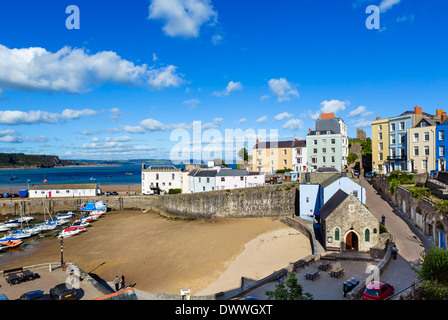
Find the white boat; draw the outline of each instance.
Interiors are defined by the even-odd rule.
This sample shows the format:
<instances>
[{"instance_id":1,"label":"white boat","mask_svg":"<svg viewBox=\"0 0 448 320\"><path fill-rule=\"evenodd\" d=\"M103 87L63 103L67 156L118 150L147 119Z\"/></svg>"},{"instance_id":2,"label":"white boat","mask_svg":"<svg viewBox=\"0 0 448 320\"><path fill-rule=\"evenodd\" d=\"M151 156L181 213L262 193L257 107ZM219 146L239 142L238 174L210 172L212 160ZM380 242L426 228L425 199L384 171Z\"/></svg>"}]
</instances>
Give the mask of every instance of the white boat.
<instances>
[{"instance_id":1,"label":"white boat","mask_svg":"<svg viewBox=\"0 0 448 320\"><path fill-rule=\"evenodd\" d=\"M53 230L58 226L57 223L53 222L53 223L48 222L44 222L44 223L37 224L36 223L35 228L40 230L43 231L49 231Z\"/></svg>"},{"instance_id":2,"label":"white boat","mask_svg":"<svg viewBox=\"0 0 448 320\"><path fill-rule=\"evenodd\" d=\"M30 231L25 229L22 229L18 230L11 230L11 231L8 235L8 237L10 237L18 239L22 239L31 237L34 234Z\"/></svg>"},{"instance_id":3,"label":"white boat","mask_svg":"<svg viewBox=\"0 0 448 320\"><path fill-rule=\"evenodd\" d=\"M65 214L58 213L57 216L59 218L71 218L75 216L75 213L74 213L70 211L71 212L69 212Z\"/></svg>"},{"instance_id":4,"label":"white boat","mask_svg":"<svg viewBox=\"0 0 448 320\"><path fill-rule=\"evenodd\" d=\"M73 226L70 227L65 229L57 236L60 238L64 238L73 236L81 232L87 230L83 227Z\"/></svg>"},{"instance_id":5,"label":"white boat","mask_svg":"<svg viewBox=\"0 0 448 320\"><path fill-rule=\"evenodd\" d=\"M85 219L83 220L79 219L81 220L77 220L73 222L71 226L77 226L86 228L87 227L90 225L90 222L85 221Z\"/></svg>"},{"instance_id":6,"label":"white boat","mask_svg":"<svg viewBox=\"0 0 448 320\"><path fill-rule=\"evenodd\" d=\"M34 217L22 217L17 219L19 223L22 222L28 222L35 219Z\"/></svg>"},{"instance_id":7,"label":"white boat","mask_svg":"<svg viewBox=\"0 0 448 320\"><path fill-rule=\"evenodd\" d=\"M0 252L4 250L9 249L9 247L7 246L0 245Z\"/></svg>"},{"instance_id":8,"label":"white boat","mask_svg":"<svg viewBox=\"0 0 448 320\"><path fill-rule=\"evenodd\" d=\"M0 226L0 232L9 231L11 227L3 223L1 223Z\"/></svg>"},{"instance_id":9,"label":"white boat","mask_svg":"<svg viewBox=\"0 0 448 320\"><path fill-rule=\"evenodd\" d=\"M11 219L3 223L6 225L10 228L16 228L21 226L21 223L17 220L19 219Z\"/></svg>"}]
</instances>

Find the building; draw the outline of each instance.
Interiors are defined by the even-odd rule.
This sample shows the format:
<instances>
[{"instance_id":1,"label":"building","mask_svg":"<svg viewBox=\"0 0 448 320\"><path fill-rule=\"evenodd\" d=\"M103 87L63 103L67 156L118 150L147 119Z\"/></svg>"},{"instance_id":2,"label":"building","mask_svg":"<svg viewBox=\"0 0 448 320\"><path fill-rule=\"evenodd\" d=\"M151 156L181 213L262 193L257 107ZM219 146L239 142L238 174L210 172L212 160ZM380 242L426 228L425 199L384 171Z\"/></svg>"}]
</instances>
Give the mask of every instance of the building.
<instances>
[{"instance_id":1,"label":"building","mask_svg":"<svg viewBox=\"0 0 448 320\"><path fill-rule=\"evenodd\" d=\"M414 107L414 111L407 111L397 116L382 119L378 117L372 123L372 167L375 172L386 173L396 170L400 170L404 171L408 170L409 161L413 158L408 154L408 129L412 128L423 119L431 119L435 120L441 118L443 110L437 110L435 116L423 112L421 107Z\"/></svg>"},{"instance_id":2,"label":"building","mask_svg":"<svg viewBox=\"0 0 448 320\"><path fill-rule=\"evenodd\" d=\"M306 172L307 170L307 153L306 140L299 140L295 139L293 140L292 151L292 168L294 172Z\"/></svg>"},{"instance_id":3,"label":"building","mask_svg":"<svg viewBox=\"0 0 448 320\"><path fill-rule=\"evenodd\" d=\"M341 190L347 193L352 193L361 203L366 204L366 192L365 188L361 186L346 176L346 172L340 173L324 173L312 172L310 173L305 173L305 179L301 179L301 182L299 190L299 210L301 218L319 223L321 219L319 210L337 191Z\"/></svg>"},{"instance_id":4,"label":"building","mask_svg":"<svg viewBox=\"0 0 448 320\"><path fill-rule=\"evenodd\" d=\"M377 218L356 198L352 192L348 194L342 190L338 190L319 210L321 219L321 232L323 239L323 243L327 251L331 250L342 251L356 251L367 252L379 243L379 230L380 224Z\"/></svg>"},{"instance_id":5,"label":"building","mask_svg":"<svg viewBox=\"0 0 448 320\"><path fill-rule=\"evenodd\" d=\"M257 172L263 172L267 174L274 174L278 170L284 170L293 168L293 150L294 140L290 141L259 142L257 139L257 142L253 149L252 162L253 164L252 171Z\"/></svg>"},{"instance_id":6,"label":"building","mask_svg":"<svg viewBox=\"0 0 448 320\"><path fill-rule=\"evenodd\" d=\"M321 114L321 119L316 120L314 131L310 130L306 138L306 143L308 163L308 170L314 171L322 167L334 168L340 172L345 169L347 165L348 145L347 126L341 118L335 118L333 113Z\"/></svg>"},{"instance_id":7,"label":"building","mask_svg":"<svg viewBox=\"0 0 448 320\"><path fill-rule=\"evenodd\" d=\"M197 169L192 171L188 174L189 186L189 193L205 192L209 191L213 191L217 190L216 187L216 174L219 172L216 170L199 170Z\"/></svg>"},{"instance_id":8,"label":"building","mask_svg":"<svg viewBox=\"0 0 448 320\"><path fill-rule=\"evenodd\" d=\"M187 173L181 169L174 166L151 166L147 167L143 162L142 167L142 194L162 194L169 193L169 189L181 189L181 192L186 192L185 190L188 185L187 180Z\"/></svg>"},{"instance_id":9,"label":"building","mask_svg":"<svg viewBox=\"0 0 448 320\"><path fill-rule=\"evenodd\" d=\"M436 171L445 171L447 167L446 165L447 161L446 152L448 152L448 119L445 112L443 113L441 119L442 122L438 125L436 127L435 144L436 142L436 160L435 158Z\"/></svg>"},{"instance_id":10,"label":"building","mask_svg":"<svg viewBox=\"0 0 448 320\"><path fill-rule=\"evenodd\" d=\"M216 190L224 190L241 188L262 186L265 185L265 177L264 173L254 172L248 172L247 170L235 169L222 169L217 172L216 177Z\"/></svg>"},{"instance_id":11,"label":"building","mask_svg":"<svg viewBox=\"0 0 448 320\"><path fill-rule=\"evenodd\" d=\"M47 198L78 197L89 197L96 196L101 194L101 189L97 183L92 183L88 184L50 184L32 185L29 189L29 198Z\"/></svg>"},{"instance_id":12,"label":"building","mask_svg":"<svg viewBox=\"0 0 448 320\"><path fill-rule=\"evenodd\" d=\"M408 130L408 153L409 157L408 162L408 168L409 172L426 173L436 170L436 126L441 122L438 120L425 118L420 120L417 124Z\"/></svg>"}]
</instances>

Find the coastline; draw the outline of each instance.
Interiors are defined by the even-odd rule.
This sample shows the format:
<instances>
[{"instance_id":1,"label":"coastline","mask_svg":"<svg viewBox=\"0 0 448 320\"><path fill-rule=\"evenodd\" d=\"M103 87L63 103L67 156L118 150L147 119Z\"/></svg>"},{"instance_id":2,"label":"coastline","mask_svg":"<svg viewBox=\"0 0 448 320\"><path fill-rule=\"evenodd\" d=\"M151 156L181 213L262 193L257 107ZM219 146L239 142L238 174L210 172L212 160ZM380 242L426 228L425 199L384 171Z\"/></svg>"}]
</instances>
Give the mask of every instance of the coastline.
<instances>
[{"instance_id":1,"label":"coastline","mask_svg":"<svg viewBox=\"0 0 448 320\"><path fill-rule=\"evenodd\" d=\"M109 184L105 183L101 183L100 186L101 191L104 193L108 191L117 191L121 195L127 195L129 191L133 195L137 195L141 194L141 184L119 184L113 183ZM19 193L19 190L27 189L26 185L24 186L17 186L12 187L8 186L0 185L0 193ZM101 197L103 196L98 196Z\"/></svg>"}]
</instances>

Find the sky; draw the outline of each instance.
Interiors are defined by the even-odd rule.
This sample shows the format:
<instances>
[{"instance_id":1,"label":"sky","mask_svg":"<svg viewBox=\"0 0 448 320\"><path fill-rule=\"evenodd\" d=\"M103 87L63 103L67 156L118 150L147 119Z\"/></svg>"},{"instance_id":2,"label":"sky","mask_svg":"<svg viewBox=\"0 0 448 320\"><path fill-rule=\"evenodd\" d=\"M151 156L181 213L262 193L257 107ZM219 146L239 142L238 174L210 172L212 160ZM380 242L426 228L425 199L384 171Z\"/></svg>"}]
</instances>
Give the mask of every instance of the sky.
<instances>
[{"instance_id":1,"label":"sky","mask_svg":"<svg viewBox=\"0 0 448 320\"><path fill-rule=\"evenodd\" d=\"M133 1L39 0L17 0L0 2L0 152L56 155L63 159L93 159L98 160L212 158L233 158L243 144L251 152L255 140L278 140L304 139L321 113L333 112L347 123L349 137L356 137L356 128L361 128L371 135L371 120L394 116L418 106L433 114L437 108L447 110L448 74L448 28L445 22L448 9L447 1L387 0L282 0L276 1L254 0L137 0ZM378 24L369 28L366 21ZM375 11L367 10L372 5L379 10Z\"/></svg>"}]
</instances>

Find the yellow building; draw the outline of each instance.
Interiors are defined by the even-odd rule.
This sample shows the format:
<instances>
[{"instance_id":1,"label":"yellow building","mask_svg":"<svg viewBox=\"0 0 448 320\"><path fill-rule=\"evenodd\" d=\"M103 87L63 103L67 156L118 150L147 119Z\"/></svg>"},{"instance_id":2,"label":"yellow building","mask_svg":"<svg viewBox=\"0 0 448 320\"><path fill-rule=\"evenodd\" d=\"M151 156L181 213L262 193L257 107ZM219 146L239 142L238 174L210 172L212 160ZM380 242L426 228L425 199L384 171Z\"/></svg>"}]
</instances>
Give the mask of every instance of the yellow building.
<instances>
[{"instance_id":1,"label":"yellow building","mask_svg":"<svg viewBox=\"0 0 448 320\"><path fill-rule=\"evenodd\" d=\"M262 142L259 142L257 139L257 142L253 149L252 160L252 171L257 172L264 172L270 174L274 174L277 170L286 169L293 169L293 152L294 140L290 141Z\"/></svg>"},{"instance_id":2,"label":"yellow building","mask_svg":"<svg viewBox=\"0 0 448 320\"><path fill-rule=\"evenodd\" d=\"M386 173L385 163L389 154L389 118L383 119L377 117L376 120L372 121L372 168L374 172Z\"/></svg>"},{"instance_id":3,"label":"yellow building","mask_svg":"<svg viewBox=\"0 0 448 320\"><path fill-rule=\"evenodd\" d=\"M410 159L409 169L411 172L424 173L422 172L428 173L436 169L436 125L440 124L441 121L436 119L423 119L413 127L409 129L409 132L407 140L408 144L408 152Z\"/></svg>"}]
</instances>

